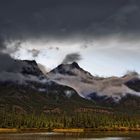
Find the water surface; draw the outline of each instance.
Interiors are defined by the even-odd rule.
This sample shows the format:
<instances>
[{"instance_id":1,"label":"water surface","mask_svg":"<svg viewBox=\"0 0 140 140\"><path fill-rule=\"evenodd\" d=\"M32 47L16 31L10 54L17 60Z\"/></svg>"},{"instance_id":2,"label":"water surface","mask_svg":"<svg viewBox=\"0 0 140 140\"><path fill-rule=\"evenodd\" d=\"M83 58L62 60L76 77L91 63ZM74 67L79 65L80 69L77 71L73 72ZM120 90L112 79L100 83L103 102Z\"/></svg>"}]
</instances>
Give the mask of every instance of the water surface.
<instances>
[{"instance_id":1,"label":"water surface","mask_svg":"<svg viewBox=\"0 0 140 140\"><path fill-rule=\"evenodd\" d=\"M82 133L50 133L46 132L48 133L24 133L8 134L0 134L0 140L140 140L140 132L98 132Z\"/></svg>"}]
</instances>

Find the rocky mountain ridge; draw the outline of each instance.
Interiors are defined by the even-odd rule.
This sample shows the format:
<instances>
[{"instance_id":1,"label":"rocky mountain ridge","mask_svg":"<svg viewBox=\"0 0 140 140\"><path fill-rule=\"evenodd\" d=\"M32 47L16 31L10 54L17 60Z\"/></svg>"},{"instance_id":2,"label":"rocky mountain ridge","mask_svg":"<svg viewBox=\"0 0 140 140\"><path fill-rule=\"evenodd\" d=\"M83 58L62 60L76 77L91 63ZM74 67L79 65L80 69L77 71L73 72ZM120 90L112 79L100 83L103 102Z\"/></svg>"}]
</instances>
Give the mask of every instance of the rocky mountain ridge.
<instances>
[{"instance_id":1,"label":"rocky mountain ridge","mask_svg":"<svg viewBox=\"0 0 140 140\"><path fill-rule=\"evenodd\" d=\"M78 110L82 107L82 110L95 110L100 107L103 111L108 112L108 109L103 109L104 107L115 108L120 110L120 108L131 109L131 111L138 110L140 109L140 98L139 93L140 85L139 74L130 74L120 78L116 77L105 78L93 76L88 72L84 70L75 62L71 64L61 64L56 68L45 75L41 71L35 61L31 61L23 60L25 61L17 60L15 61L18 67L13 71L6 71L0 73L0 106L8 106L10 109L16 106L22 110L22 112L28 112L32 111L39 112L57 112L66 111L70 112L73 110ZM97 109L98 110L100 113L100 109Z\"/></svg>"}]
</instances>

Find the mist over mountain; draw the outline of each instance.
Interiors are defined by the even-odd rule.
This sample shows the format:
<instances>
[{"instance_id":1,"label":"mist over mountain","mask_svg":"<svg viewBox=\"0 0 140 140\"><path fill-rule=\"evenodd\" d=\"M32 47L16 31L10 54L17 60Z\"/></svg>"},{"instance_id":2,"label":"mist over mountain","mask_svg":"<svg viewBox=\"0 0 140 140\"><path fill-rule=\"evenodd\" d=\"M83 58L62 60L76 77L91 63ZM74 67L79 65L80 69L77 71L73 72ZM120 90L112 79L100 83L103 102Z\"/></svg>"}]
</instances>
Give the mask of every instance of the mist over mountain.
<instances>
[{"instance_id":1,"label":"mist over mountain","mask_svg":"<svg viewBox=\"0 0 140 140\"><path fill-rule=\"evenodd\" d=\"M99 96L106 96L106 98L111 97L115 99L113 100L119 100L123 97L128 94L137 95L139 96L140 94L139 92L137 92L132 88L125 83L129 83L127 82L131 81L133 82L135 79L139 79L139 74L135 73L129 73L123 77L112 77L106 78L93 76L88 72L84 70L75 62L71 63L73 64L64 64L60 65L56 68L48 73L46 76L50 79L60 84L69 86L75 89L79 94L81 96L85 98L89 98L89 95L92 94L96 94Z\"/></svg>"},{"instance_id":2,"label":"mist over mountain","mask_svg":"<svg viewBox=\"0 0 140 140\"><path fill-rule=\"evenodd\" d=\"M65 100L72 103L73 101L73 108L76 104L76 108L83 107L94 107L97 105L102 106L103 104L112 107L116 104L116 107L123 104L129 100L129 105L133 108L137 108L139 107L138 103L140 98L140 82L139 74L135 72L130 72L122 77L109 77L107 78L94 76L80 67L78 63L74 62L70 64L62 64L57 67L49 72L45 74L41 71L38 65L35 61L25 60L13 60L13 65L18 65L12 71L8 70L4 70L0 72L0 78L1 104L6 103L21 106L20 104L14 101L9 100L19 98L19 96L31 96L29 100L27 101L24 98L20 99L23 103L22 108L26 109L25 108L26 102L35 102L40 99L40 104L43 108L47 103L50 107L52 103L53 108L57 107L61 110L66 110L59 104L66 104ZM31 105L34 109L38 110L36 107ZM130 104L136 102L134 106ZM32 97L35 98L37 99L32 99Z\"/></svg>"}]
</instances>

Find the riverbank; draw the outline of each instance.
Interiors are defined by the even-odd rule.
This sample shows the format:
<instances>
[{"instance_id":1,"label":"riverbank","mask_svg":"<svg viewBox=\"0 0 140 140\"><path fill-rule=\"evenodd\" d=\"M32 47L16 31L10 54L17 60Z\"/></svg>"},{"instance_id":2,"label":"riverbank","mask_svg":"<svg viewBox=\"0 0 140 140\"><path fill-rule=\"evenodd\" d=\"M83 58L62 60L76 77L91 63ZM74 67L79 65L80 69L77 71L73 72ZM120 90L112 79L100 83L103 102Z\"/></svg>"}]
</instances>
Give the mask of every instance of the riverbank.
<instances>
[{"instance_id":1,"label":"riverbank","mask_svg":"<svg viewBox=\"0 0 140 140\"><path fill-rule=\"evenodd\" d=\"M19 129L13 128L0 128L0 133L14 133L19 132Z\"/></svg>"},{"instance_id":2,"label":"riverbank","mask_svg":"<svg viewBox=\"0 0 140 140\"><path fill-rule=\"evenodd\" d=\"M69 129L54 129L51 131L60 133L65 132L63 133L67 132L71 132L80 133L86 131L84 129L76 128L70 128L72 129L68 128Z\"/></svg>"},{"instance_id":3,"label":"riverbank","mask_svg":"<svg viewBox=\"0 0 140 140\"><path fill-rule=\"evenodd\" d=\"M24 128L26 129L22 128L24 129L10 128L0 128L0 133L30 133L43 132L52 132L52 130L43 128L38 129L40 128Z\"/></svg>"},{"instance_id":4,"label":"riverbank","mask_svg":"<svg viewBox=\"0 0 140 140\"><path fill-rule=\"evenodd\" d=\"M40 128L28 128L24 129L10 128L0 128L0 133L28 133L33 132L31 133L42 132L49 132L64 133L80 133L85 132L100 131L140 131L140 128L130 128L124 127L121 127L117 128L95 128L97 129L93 128L63 128L65 129L61 128L52 129L42 128L38 129Z\"/></svg>"},{"instance_id":5,"label":"riverbank","mask_svg":"<svg viewBox=\"0 0 140 140\"><path fill-rule=\"evenodd\" d=\"M85 132L100 131L140 131L140 128L131 128L122 127L118 128L86 128L80 129L76 128L68 129L54 129L51 131L55 132L59 132L57 133L62 132Z\"/></svg>"}]
</instances>

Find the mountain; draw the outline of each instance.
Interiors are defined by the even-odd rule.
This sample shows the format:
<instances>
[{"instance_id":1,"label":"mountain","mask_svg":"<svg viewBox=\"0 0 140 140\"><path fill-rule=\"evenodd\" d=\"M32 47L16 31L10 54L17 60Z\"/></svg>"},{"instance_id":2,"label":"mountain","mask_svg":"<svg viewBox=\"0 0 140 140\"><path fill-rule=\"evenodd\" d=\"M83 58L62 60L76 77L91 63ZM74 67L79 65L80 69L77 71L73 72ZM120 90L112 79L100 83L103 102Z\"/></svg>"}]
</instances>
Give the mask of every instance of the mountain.
<instances>
[{"instance_id":1,"label":"mountain","mask_svg":"<svg viewBox=\"0 0 140 140\"><path fill-rule=\"evenodd\" d=\"M8 82L6 81L11 82L9 81L14 82L20 84L26 84L27 81L39 81L46 76L44 76L44 75L38 67L36 62L34 61L22 60L24 61L19 60L15 60L14 65L15 67L5 71L0 72L0 81L3 82Z\"/></svg>"},{"instance_id":2,"label":"mountain","mask_svg":"<svg viewBox=\"0 0 140 140\"><path fill-rule=\"evenodd\" d=\"M39 68L36 62L35 61L19 60L15 60L15 62L17 66L14 70L10 71L5 71L0 73L0 111L6 108L10 111L13 110L17 111L21 113L28 113L35 112L42 113L40 112L49 113L51 112L56 113L60 113L64 111L72 111L77 109L81 107L93 107L94 103L83 98L78 95L76 91L72 88L65 85L61 85L47 78Z\"/></svg>"},{"instance_id":3,"label":"mountain","mask_svg":"<svg viewBox=\"0 0 140 140\"><path fill-rule=\"evenodd\" d=\"M71 64L62 64L58 66L58 67L51 71L47 74L47 78L52 80L58 83L59 84L66 85L76 90L80 96L85 98L88 99L98 98L101 99L111 99L117 101L121 100L120 99L128 94L135 95L140 95L139 88L138 86L140 83L137 82L137 88L139 89L135 90L134 87L131 86L134 85L136 86L136 84L132 82L137 79L140 80L138 74L134 74L130 73L122 77L112 77L106 78L93 76L88 72L84 70L75 62Z\"/></svg>"},{"instance_id":4,"label":"mountain","mask_svg":"<svg viewBox=\"0 0 140 140\"><path fill-rule=\"evenodd\" d=\"M127 111L135 111L139 112L140 108L140 98L139 94L140 90L140 82L139 75L135 73L130 73L122 77L112 77L106 78L93 76L88 72L83 69L75 62L71 64L62 64L45 75L40 69L38 65L35 61L23 60L15 60L16 67L14 69L0 72L0 113L4 108L4 110L13 111L13 110L19 113L29 113L33 112L42 113L57 113L66 112L70 113L86 111L101 112L111 112L117 110L124 112Z\"/></svg>"}]
</instances>

